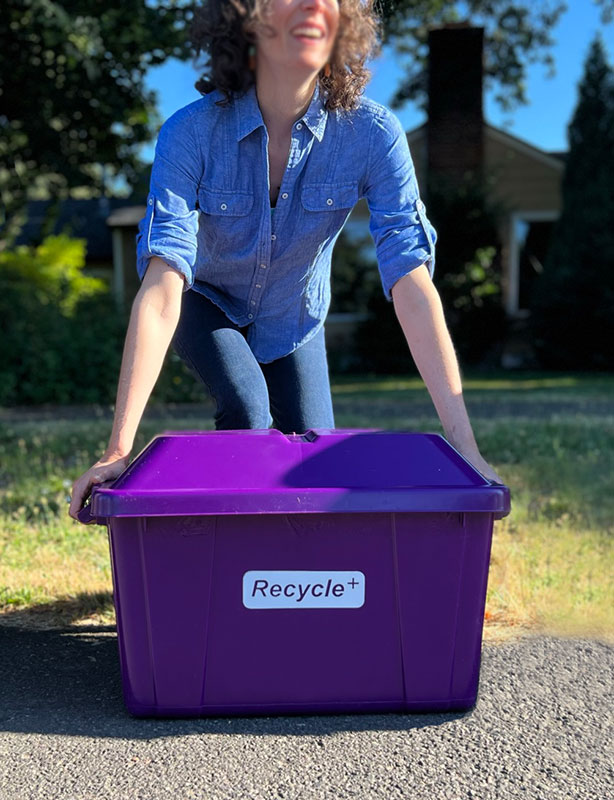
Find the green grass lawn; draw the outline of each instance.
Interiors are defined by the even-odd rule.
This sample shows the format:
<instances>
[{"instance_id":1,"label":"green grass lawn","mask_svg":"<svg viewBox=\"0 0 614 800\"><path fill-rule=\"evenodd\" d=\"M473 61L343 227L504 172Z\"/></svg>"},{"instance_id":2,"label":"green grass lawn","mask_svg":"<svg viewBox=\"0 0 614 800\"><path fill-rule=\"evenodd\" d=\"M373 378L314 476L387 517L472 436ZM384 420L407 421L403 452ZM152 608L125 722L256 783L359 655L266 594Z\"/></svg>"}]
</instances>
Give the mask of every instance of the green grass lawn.
<instances>
[{"instance_id":1,"label":"green grass lawn","mask_svg":"<svg viewBox=\"0 0 614 800\"><path fill-rule=\"evenodd\" d=\"M614 416L614 376L503 374L486 377L465 375L463 381L466 402L481 452L511 487L512 514L495 523L486 615L485 638L497 639L525 631L542 631L614 639ZM109 557L105 529L99 526L82 526L68 517L65 499L73 480L103 453L111 427L109 409L81 409L46 419L4 410L0 415L0 621L9 624L52 624L113 622ZM333 380L336 427L373 427L443 433L425 386L419 378L341 376ZM201 412L181 407L165 412L151 405L141 425L134 448L135 456L155 434L164 430L212 429L212 407L204 402Z\"/></svg>"}]
</instances>

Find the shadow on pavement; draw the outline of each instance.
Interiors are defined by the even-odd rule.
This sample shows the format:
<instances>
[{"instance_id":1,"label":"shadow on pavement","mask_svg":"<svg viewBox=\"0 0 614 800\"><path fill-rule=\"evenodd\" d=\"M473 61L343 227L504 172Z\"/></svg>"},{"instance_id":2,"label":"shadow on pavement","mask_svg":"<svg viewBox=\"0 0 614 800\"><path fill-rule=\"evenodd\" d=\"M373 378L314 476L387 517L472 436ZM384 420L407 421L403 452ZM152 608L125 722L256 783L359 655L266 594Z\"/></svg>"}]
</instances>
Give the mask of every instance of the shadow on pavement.
<instances>
[{"instance_id":1,"label":"shadow on pavement","mask_svg":"<svg viewBox=\"0 0 614 800\"><path fill-rule=\"evenodd\" d=\"M191 734L214 733L265 735L324 735L340 731L405 730L432 727L470 715L473 711L435 714L362 714L220 717L185 719L136 719L126 711L123 702L115 627L69 627L51 630L31 630L2 626L0 630L0 731L9 732L55 734L101 738L146 739Z\"/></svg>"}]
</instances>

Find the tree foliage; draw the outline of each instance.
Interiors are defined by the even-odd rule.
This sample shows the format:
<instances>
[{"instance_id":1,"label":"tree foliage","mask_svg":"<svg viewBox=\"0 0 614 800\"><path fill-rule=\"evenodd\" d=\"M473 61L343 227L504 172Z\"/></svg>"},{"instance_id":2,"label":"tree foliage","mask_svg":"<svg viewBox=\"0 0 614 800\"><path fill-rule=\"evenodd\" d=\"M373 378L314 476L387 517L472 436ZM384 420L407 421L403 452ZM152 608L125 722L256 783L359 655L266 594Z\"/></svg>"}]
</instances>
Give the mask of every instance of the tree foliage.
<instances>
[{"instance_id":1,"label":"tree foliage","mask_svg":"<svg viewBox=\"0 0 614 800\"><path fill-rule=\"evenodd\" d=\"M535 283L531 310L535 345L545 367L582 369L611 369L614 365L614 192L614 70L608 63L601 38L597 37L590 47L579 89L579 99L568 129L569 150L562 184L563 206L541 274Z\"/></svg>"},{"instance_id":2,"label":"tree foliage","mask_svg":"<svg viewBox=\"0 0 614 800\"><path fill-rule=\"evenodd\" d=\"M120 324L104 282L82 275L85 258L85 241L59 236L46 238L38 247L21 246L0 253L0 339L4 345L0 349L0 405L54 402L67 403L79 396L85 401L94 401L107 381L106 370L114 367L121 351Z\"/></svg>"},{"instance_id":3,"label":"tree foliage","mask_svg":"<svg viewBox=\"0 0 614 800\"><path fill-rule=\"evenodd\" d=\"M106 291L106 282L96 278L85 276L82 271L85 264L85 239L73 239L63 234L48 237L39 245L34 247L22 245L14 249L0 252L1 285L18 281L28 286L29 292L35 296L39 303L56 305L62 315L71 316L80 300Z\"/></svg>"},{"instance_id":4,"label":"tree foliage","mask_svg":"<svg viewBox=\"0 0 614 800\"><path fill-rule=\"evenodd\" d=\"M379 0L378 4L384 21L384 42L391 45L401 58L405 74L390 103L394 110L410 100L426 111L427 99L427 87L428 31L430 27L467 20L471 25L484 27L484 77L487 90L496 85L499 90L494 98L504 111L510 111L519 105L529 103L525 93L527 68L529 64L541 62L549 68L548 75L555 75L555 65L550 49L554 43L553 32L560 17L568 8L563 0L543 0L537 3L527 0L470 0L462 3L446 0ZM601 17L604 24L612 21L614 14L613 0L595 0L595 4L602 7Z\"/></svg>"},{"instance_id":5,"label":"tree foliage","mask_svg":"<svg viewBox=\"0 0 614 800\"><path fill-rule=\"evenodd\" d=\"M86 187L94 196L105 194L105 182L121 174L130 187L136 183L145 166L138 156L139 145L152 139L160 122L156 109L156 94L145 90L144 77L150 67L164 62L168 57L187 58L189 53L183 26L189 10L184 0L168 0L155 6L140 0L111 0L95 4L74 0L3 0L0 33L0 227L5 246L13 241L23 221L23 211L33 189L41 188L58 202L76 187Z\"/></svg>"}]
</instances>

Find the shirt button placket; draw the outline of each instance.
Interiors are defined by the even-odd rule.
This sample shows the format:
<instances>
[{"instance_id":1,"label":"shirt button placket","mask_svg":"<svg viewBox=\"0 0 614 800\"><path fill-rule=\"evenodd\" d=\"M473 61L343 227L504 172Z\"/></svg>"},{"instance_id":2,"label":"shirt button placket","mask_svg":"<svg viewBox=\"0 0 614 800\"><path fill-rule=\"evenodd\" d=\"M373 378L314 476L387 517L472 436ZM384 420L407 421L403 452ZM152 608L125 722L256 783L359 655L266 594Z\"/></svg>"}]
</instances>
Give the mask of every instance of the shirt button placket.
<instances>
[{"instance_id":1,"label":"shirt button placket","mask_svg":"<svg viewBox=\"0 0 614 800\"><path fill-rule=\"evenodd\" d=\"M287 199L289 195L286 191L280 195L280 199ZM267 264L261 262L259 266L261 270L267 270ZM262 283L255 283L255 289L260 290L262 287ZM274 241L277 239L276 234L271 234L271 240ZM250 304L252 306L256 306L256 301L251 299ZM254 314L250 313L247 315L249 319L253 319ZM296 126L298 130L303 126L300 122Z\"/></svg>"},{"instance_id":2,"label":"shirt button placket","mask_svg":"<svg viewBox=\"0 0 614 800\"><path fill-rule=\"evenodd\" d=\"M262 283L256 283L255 285L255 289L259 291L262 287ZM265 270L268 266L264 263L259 264L260 268L260 269ZM256 305L256 301L252 299L250 302L250 304L252 307ZM247 318L252 319L253 318L253 314L249 313Z\"/></svg>"}]
</instances>

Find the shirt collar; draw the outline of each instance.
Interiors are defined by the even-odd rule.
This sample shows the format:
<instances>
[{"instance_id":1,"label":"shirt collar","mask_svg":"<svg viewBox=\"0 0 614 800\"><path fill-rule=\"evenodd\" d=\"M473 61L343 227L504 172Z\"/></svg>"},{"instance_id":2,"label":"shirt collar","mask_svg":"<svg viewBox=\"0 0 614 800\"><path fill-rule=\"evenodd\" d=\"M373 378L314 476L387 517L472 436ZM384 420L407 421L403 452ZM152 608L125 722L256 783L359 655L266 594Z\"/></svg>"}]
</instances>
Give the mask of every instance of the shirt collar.
<instances>
[{"instance_id":1,"label":"shirt collar","mask_svg":"<svg viewBox=\"0 0 614 800\"><path fill-rule=\"evenodd\" d=\"M237 128L237 141L241 140L254 130L264 124L261 112L257 100L255 84L252 84L243 95L235 97L235 112ZM328 115L323 103L318 81L316 85L309 107L301 119L318 140L322 141Z\"/></svg>"}]
</instances>

